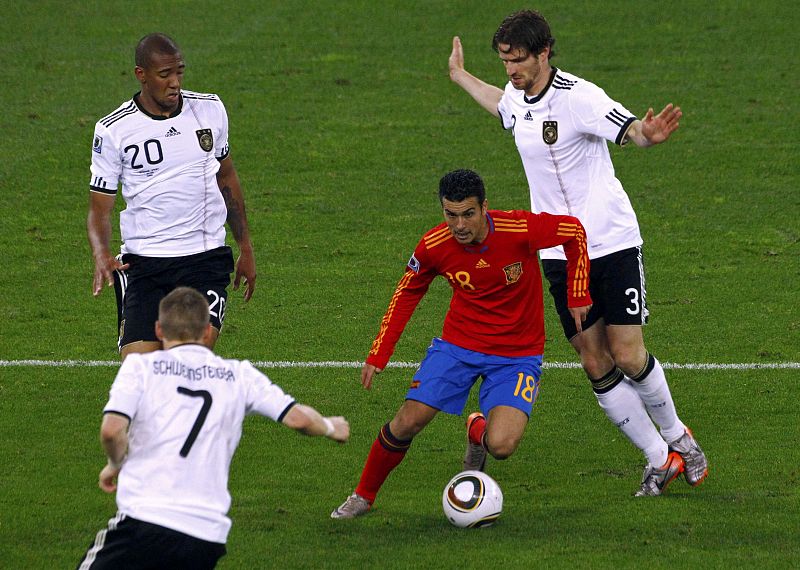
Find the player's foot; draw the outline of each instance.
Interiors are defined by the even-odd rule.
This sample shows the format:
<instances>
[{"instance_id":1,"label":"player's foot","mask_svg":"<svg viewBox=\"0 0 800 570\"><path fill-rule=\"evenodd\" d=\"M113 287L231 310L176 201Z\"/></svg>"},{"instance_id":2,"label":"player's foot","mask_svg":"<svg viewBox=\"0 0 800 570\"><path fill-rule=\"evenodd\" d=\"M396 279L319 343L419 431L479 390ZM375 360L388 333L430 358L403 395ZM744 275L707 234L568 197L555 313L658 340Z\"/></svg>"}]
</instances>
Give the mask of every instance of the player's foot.
<instances>
[{"instance_id":1,"label":"player's foot","mask_svg":"<svg viewBox=\"0 0 800 570\"><path fill-rule=\"evenodd\" d=\"M470 437L470 429L476 421L485 421L484 415L480 412L474 412L468 418L466 422L467 440L467 444L463 464L463 470L474 470L483 471L485 466L487 452L481 443L474 443Z\"/></svg>"},{"instance_id":2,"label":"player's foot","mask_svg":"<svg viewBox=\"0 0 800 570\"><path fill-rule=\"evenodd\" d=\"M348 497L344 503L334 510L331 514L331 518L338 519L351 519L365 514L370 510L371 506L369 502L358 494L354 493Z\"/></svg>"},{"instance_id":3,"label":"player's foot","mask_svg":"<svg viewBox=\"0 0 800 570\"><path fill-rule=\"evenodd\" d=\"M708 474L708 463L705 455L693 436L691 430L687 428L683 436L669 444L669 449L678 453L684 459L684 479L692 486L696 486L703 482Z\"/></svg>"},{"instance_id":4,"label":"player's foot","mask_svg":"<svg viewBox=\"0 0 800 570\"><path fill-rule=\"evenodd\" d=\"M645 468L640 489L633 495L637 497L650 496L657 496L661 495L669 483L675 479L684 470L684 461L680 454L673 451L668 454L667 460L664 465L659 468L648 465Z\"/></svg>"}]
</instances>

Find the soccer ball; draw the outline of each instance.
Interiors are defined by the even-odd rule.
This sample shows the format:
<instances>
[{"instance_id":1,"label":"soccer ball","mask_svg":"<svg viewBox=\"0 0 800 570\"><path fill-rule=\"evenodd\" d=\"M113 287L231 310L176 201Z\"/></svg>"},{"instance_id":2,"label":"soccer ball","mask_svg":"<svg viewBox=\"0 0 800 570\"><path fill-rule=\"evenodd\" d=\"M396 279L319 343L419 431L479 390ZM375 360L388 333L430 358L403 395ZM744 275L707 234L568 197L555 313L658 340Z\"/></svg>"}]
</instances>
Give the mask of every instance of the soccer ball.
<instances>
[{"instance_id":1,"label":"soccer ball","mask_svg":"<svg viewBox=\"0 0 800 570\"><path fill-rule=\"evenodd\" d=\"M494 479L483 472L474 470L459 472L448 483L444 489L442 499L443 509L446 517L453 525L463 528L472 528L488 526L494 523L502 512L503 496L501 489Z\"/></svg>"}]
</instances>

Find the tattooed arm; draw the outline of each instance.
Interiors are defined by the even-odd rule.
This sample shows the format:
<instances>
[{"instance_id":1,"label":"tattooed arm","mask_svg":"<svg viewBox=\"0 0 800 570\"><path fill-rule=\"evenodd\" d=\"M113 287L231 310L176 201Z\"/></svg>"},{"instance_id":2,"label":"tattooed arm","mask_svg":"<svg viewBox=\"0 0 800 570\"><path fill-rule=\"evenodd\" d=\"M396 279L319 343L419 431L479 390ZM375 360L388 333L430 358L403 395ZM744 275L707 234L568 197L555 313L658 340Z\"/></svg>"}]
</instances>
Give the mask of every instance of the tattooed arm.
<instances>
[{"instance_id":1,"label":"tattooed arm","mask_svg":"<svg viewBox=\"0 0 800 570\"><path fill-rule=\"evenodd\" d=\"M218 184L227 208L227 223L239 248L239 256L236 262L233 288L237 291L243 278L244 280L244 298L246 302L251 298L255 288L256 270L253 248L250 238L243 195L237 173L230 156L220 161L220 168L216 176Z\"/></svg>"}]
</instances>

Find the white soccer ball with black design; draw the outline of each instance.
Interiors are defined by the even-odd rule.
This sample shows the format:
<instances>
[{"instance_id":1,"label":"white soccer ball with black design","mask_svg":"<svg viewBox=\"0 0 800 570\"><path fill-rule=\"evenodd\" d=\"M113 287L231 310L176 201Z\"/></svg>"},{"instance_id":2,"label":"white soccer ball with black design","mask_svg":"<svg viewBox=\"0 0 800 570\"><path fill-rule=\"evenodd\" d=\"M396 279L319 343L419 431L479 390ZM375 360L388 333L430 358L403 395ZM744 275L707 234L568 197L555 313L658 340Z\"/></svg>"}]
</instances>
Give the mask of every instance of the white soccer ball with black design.
<instances>
[{"instance_id":1,"label":"white soccer ball with black design","mask_svg":"<svg viewBox=\"0 0 800 570\"><path fill-rule=\"evenodd\" d=\"M503 498L502 492L497 482L484 472L473 470L460 472L449 481L444 490L442 499L444 514L453 525L463 528L472 528L488 526L494 523L502 512Z\"/></svg>"}]
</instances>

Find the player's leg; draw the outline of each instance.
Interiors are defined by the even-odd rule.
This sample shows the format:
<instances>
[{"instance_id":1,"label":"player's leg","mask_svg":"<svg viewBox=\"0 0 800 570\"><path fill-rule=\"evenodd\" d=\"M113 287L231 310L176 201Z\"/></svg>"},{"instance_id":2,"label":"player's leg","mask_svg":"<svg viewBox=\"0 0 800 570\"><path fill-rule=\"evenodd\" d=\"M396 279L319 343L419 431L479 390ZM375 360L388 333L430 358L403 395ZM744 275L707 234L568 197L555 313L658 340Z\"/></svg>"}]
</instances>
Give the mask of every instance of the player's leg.
<instances>
[{"instance_id":1,"label":"player's leg","mask_svg":"<svg viewBox=\"0 0 800 570\"><path fill-rule=\"evenodd\" d=\"M453 414L461 414L476 374L470 372L459 359L461 349L435 338L414 377L403 404L393 419L382 427L372 445L355 492L338 508L331 513L331 518L353 518L366 513L389 474L402 462L414 438L435 416L440 411Z\"/></svg>"},{"instance_id":2,"label":"player's leg","mask_svg":"<svg viewBox=\"0 0 800 570\"><path fill-rule=\"evenodd\" d=\"M606 331L610 350L618 367L623 371L645 406L652 420L659 426L663 439L680 454L685 463L685 478L691 485L698 485L708 473L706 458L693 436L679 418L663 368L657 359L646 350L641 328L648 318L643 260L641 248L632 248L613 255L616 279L607 283L606 315Z\"/></svg>"},{"instance_id":3,"label":"player's leg","mask_svg":"<svg viewBox=\"0 0 800 570\"><path fill-rule=\"evenodd\" d=\"M590 290L594 303L582 333L578 334L566 304L566 262L546 260L543 265L565 334L581 358L581 364L591 383L597 402L608 418L645 456L649 468L660 469L667 464L669 449L648 415L635 388L625 381L624 375L615 362L609 342L605 318L610 306L619 306L612 293L620 288L615 286L619 276L615 267L616 258L613 254L592 261L590 279Z\"/></svg>"},{"instance_id":4,"label":"player's leg","mask_svg":"<svg viewBox=\"0 0 800 570\"><path fill-rule=\"evenodd\" d=\"M541 356L523 357L504 357L480 355L475 363L482 365L483 375L479 397L482 414L472 414L467 425L467 451L463 468L483 470L486 453L499 460L507 459L515 452L520 442L538 394L542 360Z\"/></svg>"},{"instance_id":5,"label":"player's leg","mask_svg":"<svg viewBox=\"0 0 800 570\"><path fill-rule=\"evenodd\" d=\"M380 489L389 475L404 459L413 439L437 414L438 410L426 404L412 400L406 400L391 421L382 426L370 449L355 492L341 505L330 514L332 518L353 518L368 513Z\"/></svg>"}]
</instances>

